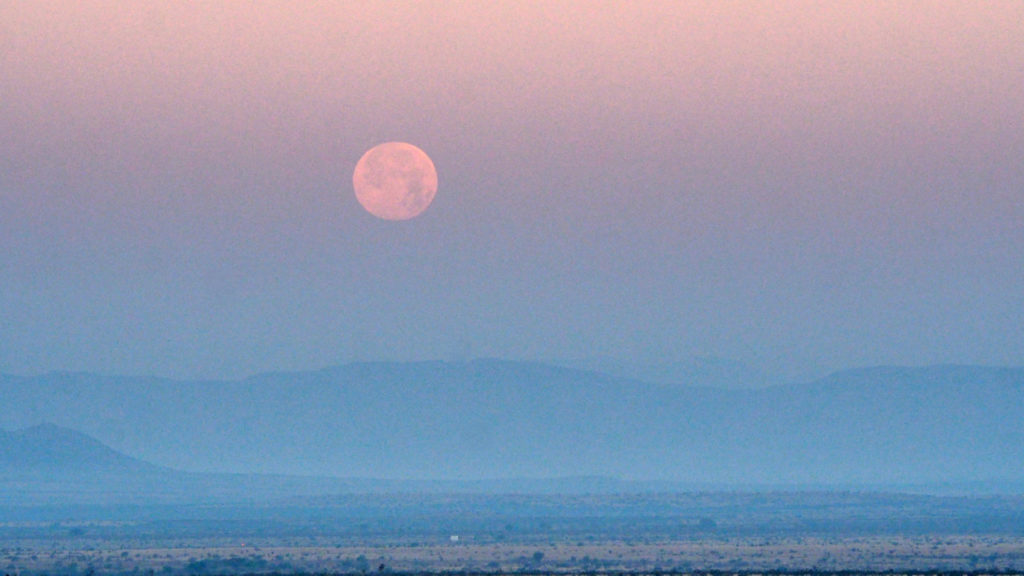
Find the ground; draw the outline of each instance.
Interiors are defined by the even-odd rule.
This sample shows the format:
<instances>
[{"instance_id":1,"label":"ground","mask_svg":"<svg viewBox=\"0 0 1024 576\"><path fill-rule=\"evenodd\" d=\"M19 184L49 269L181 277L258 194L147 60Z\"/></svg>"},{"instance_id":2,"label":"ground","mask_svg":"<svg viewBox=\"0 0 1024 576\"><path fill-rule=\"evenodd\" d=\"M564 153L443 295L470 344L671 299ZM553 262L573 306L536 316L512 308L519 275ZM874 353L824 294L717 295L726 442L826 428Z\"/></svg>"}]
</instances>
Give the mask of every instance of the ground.
<instances>
[{"instance_id":1,"label":"ground","mask_svg":"<svg viewBox=\"0 0 1024 576\"><path fill-rule=\"evenodd\" d=\"M243 542L233 538L155 542L78 539L61 541L6 541L1 551L5 572L25 574L115 574L145 572L184 574L297 572L320 573L412 572L682 572L705 571L747 572L770 571L843 571L890 572L913 571L1019 571L1024 569L1024 538L991 536L902 536L757 538L753 537L695 538L682 540L476 543L471 535L460 535L459 541L349 544L333 544L318 538L260 538Z\"/></svg>"}]
</instances>

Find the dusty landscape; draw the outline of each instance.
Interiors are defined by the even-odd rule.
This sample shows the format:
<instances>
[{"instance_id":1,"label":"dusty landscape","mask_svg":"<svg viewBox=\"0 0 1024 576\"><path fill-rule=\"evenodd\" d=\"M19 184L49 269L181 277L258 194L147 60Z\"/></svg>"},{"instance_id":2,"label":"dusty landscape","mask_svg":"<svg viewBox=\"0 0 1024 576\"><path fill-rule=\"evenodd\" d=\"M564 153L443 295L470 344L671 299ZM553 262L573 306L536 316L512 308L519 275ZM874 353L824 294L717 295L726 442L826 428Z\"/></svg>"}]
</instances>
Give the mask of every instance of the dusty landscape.
<instances>
[{"instance_id":1,"label":"dusty landscape","mask_svg":"<svg viewBox=\"0 0 1024 576\"><path fill-rule=\"evenodd\" d=\"M935 496L851 493L693 493L685 494L502 495L486 494L369 494L296 499L274 505L251 503L129 507L2 508L0 512L9 520L0 524L0 567L5 573L26 575L163 573L168 574L485 572L576 573L729 572L1011 572L1024 570L1024 498L1009 496Z\"/></svg>"},{"instance_id":2,"label":"dusty landscape","mask_svg":"<svg viewBox=\"0 0 1024 576\"><path fill-rule=\"evenodd\" d=\"M336 545L326 539L306 538L285 539L265 538L243 542L235 538L167 541L154 545L130 541L107 541L84 538L71 541L6 541L2 553L4 571L14 574L125 574L143 572L174 574L432 572L684 572L707 571L741 572L848 571L871 572L931 571L1000 572L1024 570L1024 538L987 536L854 537L710 538L653 541L633 540L534 543L476 543L471 535L461 535L458 541L388 544Z\"/></svg>"},{"instance_id":3,"label":"dusty landscape","mask_svg":"<svg viewBox=\"0 0 1024 576\"><path fill-rule=\"evenodd\" d=\"M155 466L115 451L82 433L50 425L0 435L0 456L6 464L0 474L0 570L6 574L29 576L162 573L180 574L484 572L488 573L667 572L920 571L1001 572L1024 570L1024 498L1011 484L932 485L926 489L783 489L779 488L687 490L679 486L590 477L480 482L383 481L258 475L185 473Z\"/></svg>"}]
</instances>

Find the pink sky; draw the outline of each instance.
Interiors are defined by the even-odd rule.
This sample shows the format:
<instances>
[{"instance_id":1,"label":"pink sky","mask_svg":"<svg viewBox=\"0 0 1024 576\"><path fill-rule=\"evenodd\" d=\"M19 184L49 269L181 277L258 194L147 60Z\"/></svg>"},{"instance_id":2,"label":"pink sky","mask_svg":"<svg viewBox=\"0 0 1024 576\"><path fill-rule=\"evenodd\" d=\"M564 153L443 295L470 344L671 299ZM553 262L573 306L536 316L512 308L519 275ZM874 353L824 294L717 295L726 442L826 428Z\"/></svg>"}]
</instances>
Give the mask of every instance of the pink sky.
<instances>
[{"instance_id":1,"label":"pink sky","mask_svg":"<svg viewBox=\"0 0 1024 576\"><path fill-rule=\"evenodd\" d=\"M330 3L0 2L0 299L0 371L25 372L65 369L182 375L243 375L262 370L318 367L352 359L444 357L467 341L478 355L509 357L623 356L659 360L707 355L735 358L790 376L870 363L1024 363L1024 41L1024 4L1017 2L707 2L370 2ZM351 193L351 168L366 149L387 140L411 141L431 154L441 178L436 202L423 216L403 227L376 222L362 212Z\"/></svg>"}]
</instances>

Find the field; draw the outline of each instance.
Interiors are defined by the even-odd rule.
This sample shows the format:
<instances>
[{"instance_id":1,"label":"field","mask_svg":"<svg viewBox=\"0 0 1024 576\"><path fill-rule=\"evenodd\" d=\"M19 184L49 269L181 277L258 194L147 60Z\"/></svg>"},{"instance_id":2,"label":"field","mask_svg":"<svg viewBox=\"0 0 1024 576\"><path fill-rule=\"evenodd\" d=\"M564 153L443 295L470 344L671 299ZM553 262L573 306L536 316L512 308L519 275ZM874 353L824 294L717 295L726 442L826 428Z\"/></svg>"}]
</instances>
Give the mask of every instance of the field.
<instances>
[{"instance_id":1,"label":"field","mask_svg":"<svg viewBox=\"0 0 1024 576\"><path fill-rule=\"evenodd\" d=\"M484 495L460 494L353 495L298 500L270 505L248 504L144 507L8 508L0 510L0 568L8 574L177 574L437 572L537 573L620 572L886 572L1010 572L1024 570L1024 499L1017 497L953 497L844 493L631 494L627 495Z\"/></svg>"},{"instance_id":2,"label":"field","mask_svg":"<svg viewBox=\"0 0 1024 576\"><path fill-rule=\"evenodd\" d=\"M395 572L671 572L720 571L730 572L855 571L876 572L934 571L1012 571L1024 568L1024 538L948 536L944 537L778 538L720 538L651 542L616 541L588 542L555 542L540 544L438 542L417 544L335 545L318 540L278 541L267 539L249 542L178 541L151 547L140 543L84 540L76 542L7 542L2 552L4 569L10 573L80 574L85 573L127 574L148 571L171 574L207 574L275 572L336 573Z\"/></svg>"}]
</instances>

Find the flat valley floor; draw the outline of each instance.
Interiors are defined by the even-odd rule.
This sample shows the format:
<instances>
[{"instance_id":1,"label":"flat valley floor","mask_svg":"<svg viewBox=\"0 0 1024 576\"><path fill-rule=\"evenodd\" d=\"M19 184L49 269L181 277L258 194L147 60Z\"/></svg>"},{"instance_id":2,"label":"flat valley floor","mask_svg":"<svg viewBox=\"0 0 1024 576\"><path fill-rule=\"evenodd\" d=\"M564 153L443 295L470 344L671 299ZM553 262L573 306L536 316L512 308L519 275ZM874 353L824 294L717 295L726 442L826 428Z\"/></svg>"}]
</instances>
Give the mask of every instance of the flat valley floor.
<instances>
[{"instance_id":1,"label":"flat valley floor","mask_svg":"<svg viewBox=\"0 0 1024 576\"><path fill-rule=\"evenodd\" d=\"M235 538L193 540L185 539L149 544L129 541L95 540L85 537L56 541L4 541L1 552L3 570L9 574L134 574L359 573L566 573L665 572L688 573L711 571L734 573L780 572L826 572L913 573L934 572L1007 573L1024 570L1024 538L991 536L941 536L791 537L771 538L749 537L702 538L673 541L636 541L632 540L568 542L473 543L471 535L464 535L456 542L420 542L333 545L324 539L310 538L277 539L269 537L242 540Z\"/></svg>"},{"instance_id":2,"label":"flat valley floor","mask_svg":"<svg viewBox=\"0 0 1024 576\"><path fill-rule=\"evenodd\" d=\"M946 496L845 492L720 493L696 492L660 494L533 495L523 494L361 494L185 504L0 505L0 574L27 576L160 574L173 575L304 573L332 574L441 573L767 573L847 572L868 573L1024 573L1024 496Z\"/></svg>"}]
</instances>

